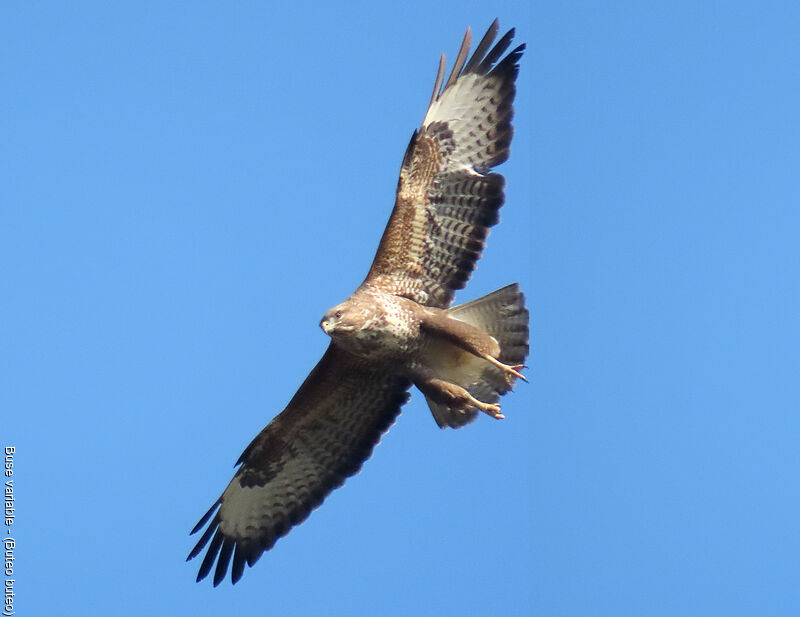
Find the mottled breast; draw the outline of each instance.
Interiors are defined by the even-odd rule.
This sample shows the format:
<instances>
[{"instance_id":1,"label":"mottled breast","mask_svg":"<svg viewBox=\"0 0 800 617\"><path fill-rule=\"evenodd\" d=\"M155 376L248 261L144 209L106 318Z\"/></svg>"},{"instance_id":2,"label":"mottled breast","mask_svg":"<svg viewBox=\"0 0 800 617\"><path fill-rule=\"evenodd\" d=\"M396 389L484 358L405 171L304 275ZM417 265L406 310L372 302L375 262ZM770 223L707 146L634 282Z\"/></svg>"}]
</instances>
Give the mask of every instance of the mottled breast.
<instances>
[{"instance_id":1,"label":"mottled breast","mask_svg":"<svg viewBox=\"0 0 800 617\"><path fill-rule=\"evenodd\" d=\"M371 361L399 361L405 363L409 356L418 351L420 330L413 301L388 294L379 290L366 288L357 290L344 304L359 312L361 319L358 327L338 338L338 342L353 353Z\"/></svg>"}]
</instances>

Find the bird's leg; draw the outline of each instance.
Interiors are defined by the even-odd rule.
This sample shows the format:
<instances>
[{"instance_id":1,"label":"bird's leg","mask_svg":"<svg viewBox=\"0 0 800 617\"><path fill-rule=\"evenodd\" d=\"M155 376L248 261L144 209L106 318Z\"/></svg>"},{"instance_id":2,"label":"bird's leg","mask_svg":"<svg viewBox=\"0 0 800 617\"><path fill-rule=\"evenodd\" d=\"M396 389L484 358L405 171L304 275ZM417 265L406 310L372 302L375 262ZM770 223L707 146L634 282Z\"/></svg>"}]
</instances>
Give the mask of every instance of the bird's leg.
<instances>
[{"instance_id":1,"label":"bird's leg","mask_svg":"<svg viewBox=\"0 0 800 617\"><path fill-rule=\"evenodd\" d=\"M451 317L446 311L428 308L422 313L420 327L437 338L443 339L472 354L487 361L503 371L505 380L509 386L513 385L513 378L528 380L519 372L525 365L507 365L498 360L501 350L499 342L493 337L475 326Z\"/></svg>"},{"instance_id":2,"label":"bird's leg","mask_svg":"<svg viewBox=\"0 0 800 617\"><path fill-rule=\"evenodd\" d=\"M513 384L512 376L521 379L526 382L528 381L526 377L519 372L524 366L523 364L513 365L508 365L501 362L496 358L488 354L482 354L482 358L486 360L504 372L506 380L509 385Z\"/></svg>"},{"instance_id":3,"label":"bird's leg","mask_svg":"<svg viewBox=\"0 0 800 617\"><path fill-rule=\"evenodd\" d=\"M496 419L502 419L506 417L500 411L500 405L485 403L475 398L464 388L436 377L427 376L413 380L416 386L429 398L452 409L463 413L473 410L479 410Z\"/></svg>"}]
</instances>

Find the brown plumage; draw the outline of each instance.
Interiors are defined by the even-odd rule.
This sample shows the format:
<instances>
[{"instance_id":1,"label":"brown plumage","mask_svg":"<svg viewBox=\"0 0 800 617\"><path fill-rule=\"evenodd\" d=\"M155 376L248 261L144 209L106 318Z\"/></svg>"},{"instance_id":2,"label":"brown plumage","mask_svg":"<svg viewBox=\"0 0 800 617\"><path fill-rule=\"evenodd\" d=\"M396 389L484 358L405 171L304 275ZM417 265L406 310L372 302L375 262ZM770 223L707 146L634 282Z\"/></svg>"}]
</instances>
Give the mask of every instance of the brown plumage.
<instances>
[{"instance_id":1,"label":"brown plumage","mask_svg":"<svg viewBox=\"0 0 800 617\"><path fill-rule=\"evenodd\" d=\"M303 521L332 489L342 485L347 477L356 473L407 401L410 382L402 376L374 370L332 344L287 406L251 443L236 462L241 465L223 494L193 529L194 534L210 521L208 528L188 557L192 560L212 540L197 577L199 581L209 573L217 557L214 579L215 586L221 581L233 556L232 581L237 581L242 575L245 563L251 565L293 526Z\"/></svg>"},{"instance_id":2,"label":"brown plumage","mask_svg":"<svg viewBox=\"0 0 800 617\"><path fill-rule=\"evenodd\" d=\"M468 323L479 331L489 336L498 344L499 354L495 356L498 361L509 366L519 366L524 363L529 351L529 315L523 295L515 283L488 295L447 310L448 317ZM493 404L513 388L513 380L508 379L509 375L494 365L488 364L471 354L467 357L462 356L463 362L454 376L474 398L487 403ZM475 419L478 410L455 409L426 397L437 424L441 427L458 428Z\"/></svg>"},{"instance_id":3,"label":"brown plumage","mask_svg":"<svg viewBox=\"0 0 800 617\"><path fill-rule=\"evenodd\" d=\"M497 212L504 202L504 177L488 170L508 159L512 134L513 102L519 61L525 46L520 45L495 64L510 45L514 32L513 28L489 51L499 27L496 20L487 32L468 64L464 64L471 36L468 31L453 70L443 90L439 92L443 71L441 63L432 99L420 129L413 135L404 157L398 184L396 202L367 279L372 284L390 293L409 298L428 306L447 307L453 299L454 291L464 287L483 251L489 228L498 221ZM470 106L461 109L466 100Z\"/></svg>"},{"instance_id":4,"label":"brown plumage","mask_svg":"<svg viewBox=\"0 0 800 617\"><path fill-rule=\"evenodd\" d=\"M507 159L512 135L514 84L524 44L506 54L513 36L513 29L494 44L499 27L496 20L467 61L471 37L468 29L452 71L444 86L444 56L440 64L431 101L420 129L415 131L402 162L395 205L366 279L350 298L326 312L320 325L332 339L330 347L287 406L245 449L232 481L191 533L207 527L187 559L195 558L207 547L197 581L214 571L214 586L220 583L232 563L231 578L234 584L274 542L303 520L334 489L359 470L406 401L412 382L424 393L439 427L460 427L476 417L479 410L500 419L498 399L512 388L528 352L528 313L516 284L469 303L448 309L456 290L463 288L482 253L489 228L498 221L497 212L504 200L504 178L490 169Z\"/></svg>"}]
</instances>

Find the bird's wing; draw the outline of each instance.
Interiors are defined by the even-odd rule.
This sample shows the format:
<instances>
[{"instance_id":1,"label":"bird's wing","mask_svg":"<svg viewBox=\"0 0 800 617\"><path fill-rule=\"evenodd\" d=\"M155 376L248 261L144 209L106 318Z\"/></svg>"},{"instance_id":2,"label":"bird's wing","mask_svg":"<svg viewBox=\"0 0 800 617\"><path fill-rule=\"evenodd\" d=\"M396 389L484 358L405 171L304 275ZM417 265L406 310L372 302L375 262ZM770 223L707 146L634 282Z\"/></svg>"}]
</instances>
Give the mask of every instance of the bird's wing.
<instances>
[{"instance_id":1,"label":"bird's wing","mask_svg":"<svg viewBox=\"0 0 800 617\"><path fill-rule=\"evenodd\" d=\"M239 581L246 563L251 566L282 536L299 523L334 489L342 485L346 478L356 473L399 413L408 396L409 382L400 376L374 371L331 344L323 357L304 382L285 410L269 423L244 451L237 464L242 463L227 488L191 533L195 533L208 523L207 528L186 560L194 558L210 543L199 570L198 581L207 576L216 561L214 585L218 585L224 577L232 557L232 582Z\"/></svg>"},{"instance_id":2,"label":"bird's wing","mask_svg":"<svg viewBox=\"0 0 800 617\"><path fill-rule=\"evenodd\" d=\"M456 290L464 287L482 253L489 228L498 221L498 210L504 201L504 177L490 170L507 159L513 132L512 121L518 63L525 46L521 45L504 56L512 41L514 30L510 30L493 46L499 25L496 19L467 62L471 36L468 30L447 82L442 86L445 62L442 56L430 104L421 127L412 137L402 163L395 205L364 286L372 285L428 306L444 307L449 305Z\"/></svg>"}]
</instances>

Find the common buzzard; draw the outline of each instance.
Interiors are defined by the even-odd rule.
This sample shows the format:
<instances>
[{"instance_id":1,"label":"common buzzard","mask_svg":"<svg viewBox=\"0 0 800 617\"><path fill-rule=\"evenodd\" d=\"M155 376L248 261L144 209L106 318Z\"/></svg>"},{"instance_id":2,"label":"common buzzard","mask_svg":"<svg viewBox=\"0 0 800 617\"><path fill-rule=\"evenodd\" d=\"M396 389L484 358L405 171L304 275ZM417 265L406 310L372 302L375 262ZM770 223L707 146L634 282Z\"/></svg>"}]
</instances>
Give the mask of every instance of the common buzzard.
<instances>
[{"instance_id":1,"label":"common buzzard","mask_svg":"<svg viewBox=\"0 0 800 617\"><path fill-rule=\"evenodd\" d=\"M231 582L240 580L246 563L251 567L259 557L359 469L407 401L411 384L423 392L439 427L461 427L482 412L500 419L499 396L511 390L528 354L528 312L516 283L461 306L449 308L455 291L464 287L483 251L489 228L498 222L498 210L504 201L504 178L490 169L508 159L511 139L515 81L524 44L507 53L515 31L511 29L494 45L499 26L496 19L468 61L471 34L468 28L449 77L443 85L446 61L442 54L430 103L421 127L413 133L402 162L395 205L366 279L346 301L332 308L323 317L320 326L332 339L327 351L289 403L249 445L236 463L241 464L227 488L193 529L193 534L208 525L187 559L193 559L208 545L197 579L206 577L216 562L213 585L221 583L232 560Z\"/></svg>"}]
</instances>

